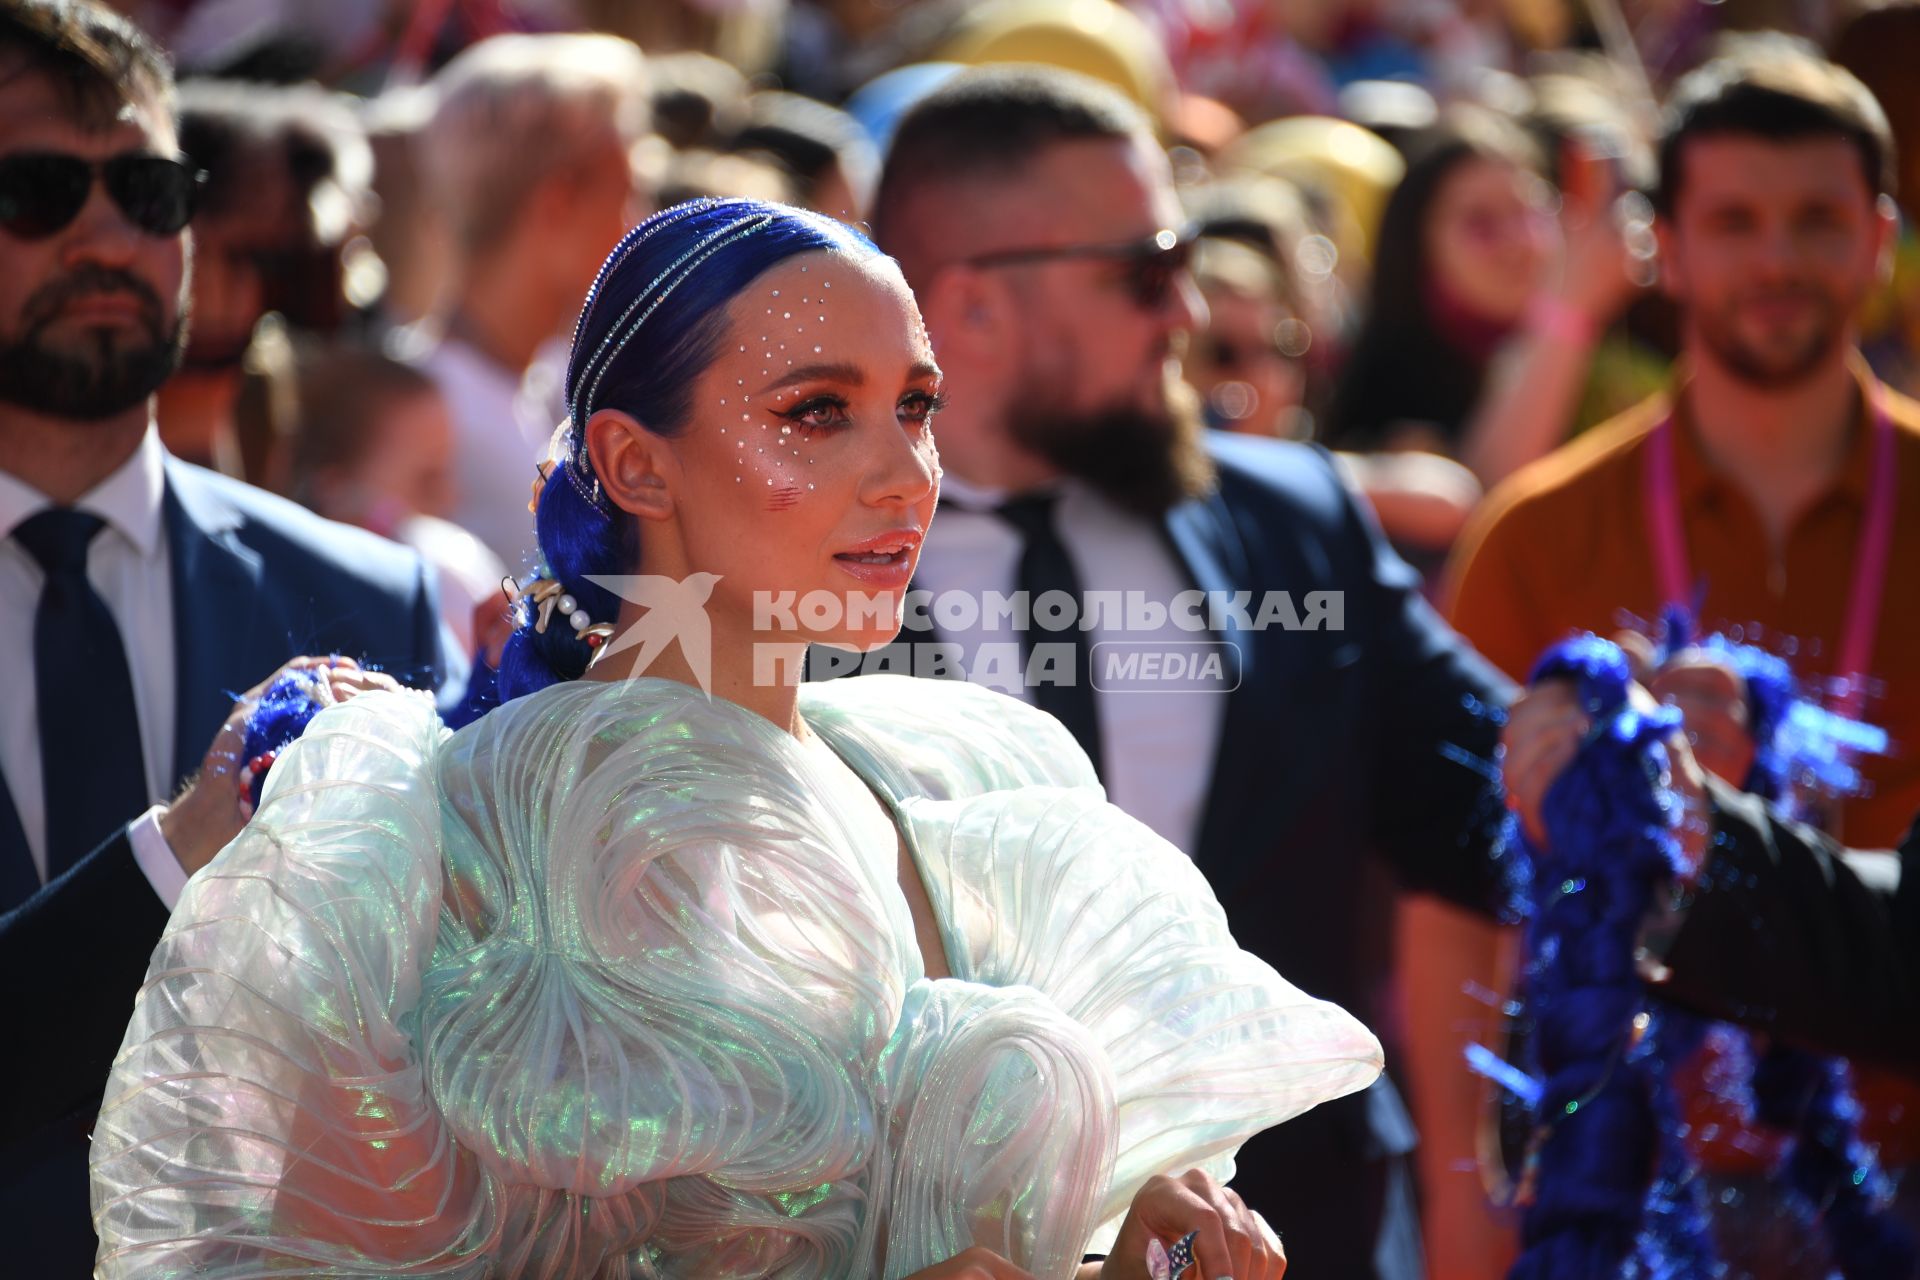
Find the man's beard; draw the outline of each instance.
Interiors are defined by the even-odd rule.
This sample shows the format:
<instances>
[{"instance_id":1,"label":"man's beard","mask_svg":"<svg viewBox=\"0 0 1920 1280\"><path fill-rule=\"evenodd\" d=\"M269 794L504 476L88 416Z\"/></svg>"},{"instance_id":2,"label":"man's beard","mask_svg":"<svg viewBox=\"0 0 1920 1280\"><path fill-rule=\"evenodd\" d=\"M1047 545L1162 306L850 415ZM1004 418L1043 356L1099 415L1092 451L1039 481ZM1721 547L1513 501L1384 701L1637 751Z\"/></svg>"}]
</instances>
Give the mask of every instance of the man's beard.
<instances>
[{"instance_id":1,"label":"man's beard","mask_svg":"<svg viewBox=\"0 0 1920 1280\"><path fill-rule=\"evenodd\" d=\"M1702 342L1717 361L1738 378L1756 387L1773 389L1791 387L1803 381L1822 365L1844 340L1846 329L1841 310L1825 294L1803 291L1819 304L1820 314L1804 343L1778 356L1758 350L1739 336L1730 306L1720 313L1700 312L1694 322Z\"/></svg>"},{"instance_id":2,"label":"man's beard","mask_svg":"<svg viewBox=\"0 0 1920 1280\"><path fill-rule=\"evenodd\" d=\"M1126 404L1076 415L1046 404L1043 396L1016 394L1006 421L1012 440L1067 474L1080 478L1122 508L1142 516L1159 517L1179 503L1206 493L1215 481L1215 466L1205 447L1205 431L1198 395L1177 377L1170 377L1165 406L1157 411Z\"/></svg>"},{"instance_id":3,"label":"man's beard","mask_svg":"<svg viewBox=\"0 0 1920 1280\"><path fill-rule=\"evenodd\" d=\"M178 368L187 342L185 307L168 330L157 294L143 281L125 271L89 266L46 286L30 297L23 308L21 332L0 337L0 401L55 418L90 421L108 418L144 403ZM91 348L55 348L46 343L46 331L69 299L96 292L125 292L141 301L140 338L119 330L99 329L85 335Z\"/></svg>"}]
</instances>

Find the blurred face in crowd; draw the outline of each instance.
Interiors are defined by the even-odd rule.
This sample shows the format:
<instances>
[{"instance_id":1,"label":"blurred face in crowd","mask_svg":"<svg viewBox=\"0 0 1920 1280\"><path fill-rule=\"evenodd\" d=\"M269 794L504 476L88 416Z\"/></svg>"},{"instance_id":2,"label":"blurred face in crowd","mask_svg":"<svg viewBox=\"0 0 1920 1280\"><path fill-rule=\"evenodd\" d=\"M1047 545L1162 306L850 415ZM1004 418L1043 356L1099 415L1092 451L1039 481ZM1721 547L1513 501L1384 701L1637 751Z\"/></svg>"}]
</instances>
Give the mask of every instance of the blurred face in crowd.
<instances>
[{"instance_id":1,"label":"blurred face in crowd","mask_svg":"<svg viewBox=\"0 0 1920 1280\"><path fill-rule=\"evenodd\" d=\"M1300 362L1308 340L1305 326L1284 306L1274 290L1249 272L1240 272L1234 279L1214 278L1202 285L1209 321L1191 343L1183 366L1188 381L1204 400L1208 425L1241 433L1270 436L1286 434L1288 413L1299 404L1305 380Z\"/></svg>"},{"instance_id":2,"label":"blurred face in crowd","mask_svg":"<svg viewBox=\"0 0 1920 1280\"><path fill-rule=\"evenodd\" d=\"M1124 505L1157 512L1185 495L1180 483L1198 449L1198 413L1190 391L1179 378L1178 355L1184 336L1203 320L1206 308L1189 271L1162 257L1053 257L999 268L1014 292L1019 370L1002 412L1015 441L1067 472L1085 477ZM1079 141L1059 144L1041 153L1027 166L1034 188L1023 193L1023 202L1040 214L996 231L994 248L1150 246L1156 233L1180 228L1183 220L1164 153L1148 139Z\"/></svg>"},{"instance_id":3,"label":"blurred face in crowd","mask_svg":"<svg viewBox=\"0 0 1920 1280\"><path fill-rule=\"evenodd\" d=\"M1503 322L1519 319L1539 286L1553 250L1554 224L1545 202L1546 186L1538 176L1510 162L1476 156L1458 163L1439 183L1425 225L1425 255L1435 283L1456 303L1489 320Z\"/></svg>"},{"instance_id":4,"label":"blurred face in crowd","mask_svg":"<svg viewBox=\"0 0 1920 1280\"><path fill-rule=\"evenodd\" d=\"M0 401L62 419L104 419L141 407L177 365L184 334L187 251L183 234L151 235L135 224L96 178L78 215L65 225L42 236L20 234L0 223ZM146 103L125 104L113 117L86 127L74 104L47 75L0 66L0 159L31 153L58 153L97 162L128 153L174 155L175 132L165 111Z\"/></svg>"},{"instance_id":5,"label":"blurred face in crowd","mask_svg":"<svg viewBox=\"0 0 1920 1280\"><path fill-rule=\"evenodd\" d=\"M445 401L436 389L384 395L368 407L375 420L365 426L370 443L363 457L331 474L314 477L315 506L323 514L392 536L400 524L413 515L448 517L453 505L454 485L451 467L454 434Z\"/></svg>"},{"instance_id":6,"label":"blurred face in crowd","mask_svg":"<svg viewBox=\"0 0 1920 1280\"><path fill-rule=\"evenodd\" d=\"M193 327L185 359L185 370L237 377L255 326L268 308L269 274L285 267L312 217L282 155L276 148L256 147L234 162L244 175L245 197L230 201L227 207L202 211L194 219Z\"/></svg>"},{"instance_id":7,"label":"blurred face in crowd","mask_svg":"<svg viewBox=\"0 0 1920 1280\"><path fill-rule=\"evenodd\" d=\"M1750 135L1704 135L1684 143L1680 182L1669 216L1658 225L1663 276L1668 293L1685 308L1690 344L1744 380L1766 386L1793 385L1839 354L1851 342L1853 315L1877 283L1893 231L1893 214L1881 211L1853 144L1838 134L1777 142Z\"/></svg>"},{"instance_id":8,"label":"blurred face in crowd","mask_svg":"<svg viewBox=\"0 0 1920 1280\"><path fill-rule=\"evenodd\" d=\"M550 185L553 216L542 238L554 255L556 277L566 283L567 294L576 299L587 293L605 258L636 219L640 210L628 149L613 129L608 128L556 175Z\"/></svg>"}]
</instances>

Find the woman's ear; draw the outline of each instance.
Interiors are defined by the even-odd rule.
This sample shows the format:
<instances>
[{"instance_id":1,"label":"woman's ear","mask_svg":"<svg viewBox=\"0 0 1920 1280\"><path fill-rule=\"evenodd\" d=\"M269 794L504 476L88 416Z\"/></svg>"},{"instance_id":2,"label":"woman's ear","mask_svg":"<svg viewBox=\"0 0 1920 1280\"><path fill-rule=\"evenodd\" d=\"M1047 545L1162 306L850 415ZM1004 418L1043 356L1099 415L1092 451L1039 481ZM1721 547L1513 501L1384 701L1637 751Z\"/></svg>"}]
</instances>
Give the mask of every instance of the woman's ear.
<instances>
[{"instance_id":1,"label":"woman's ear","mask_svg":"<svg viewBox=\"0 0 1920 1280\"><path fill-rule=\"evenodd\" d=\"M589 419L584 430L585 445L594 472L610 501L617 507L643 519L666 519L674 513L673 494L678 473L676 462L666 440L644 426L630 414L614 409L600 409Z\"/></svg>"}]
</instances>

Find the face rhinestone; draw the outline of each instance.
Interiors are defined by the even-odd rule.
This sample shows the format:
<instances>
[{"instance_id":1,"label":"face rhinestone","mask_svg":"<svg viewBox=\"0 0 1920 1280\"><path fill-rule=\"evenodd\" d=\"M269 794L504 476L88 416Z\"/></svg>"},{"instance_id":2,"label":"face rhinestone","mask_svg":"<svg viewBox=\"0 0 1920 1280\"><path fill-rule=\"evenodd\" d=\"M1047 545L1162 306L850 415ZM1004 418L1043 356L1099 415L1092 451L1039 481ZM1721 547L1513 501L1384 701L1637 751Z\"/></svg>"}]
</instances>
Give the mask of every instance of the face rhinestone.
<instances>
[{"instance_id":1,"label":"face rhinestone","mask_svg":"<svg viewBox=\"0 0 1920 1280\"><path fill-rule=\"evenodd\" d=\"M816 354L821 352L823 348L819 345L814 345L813 350Z\"/></svg>"},{"instance_id":2,"label":"face rhinestone","mask_svg":"<svg viewBox=\"0 0 1920 1280\"><path fill-rule=\"evenodd\" d=\"M792 434L792 427L789 425L783 425L781 428L781 433L783 436Z\"/></svg>"}]
</instances>

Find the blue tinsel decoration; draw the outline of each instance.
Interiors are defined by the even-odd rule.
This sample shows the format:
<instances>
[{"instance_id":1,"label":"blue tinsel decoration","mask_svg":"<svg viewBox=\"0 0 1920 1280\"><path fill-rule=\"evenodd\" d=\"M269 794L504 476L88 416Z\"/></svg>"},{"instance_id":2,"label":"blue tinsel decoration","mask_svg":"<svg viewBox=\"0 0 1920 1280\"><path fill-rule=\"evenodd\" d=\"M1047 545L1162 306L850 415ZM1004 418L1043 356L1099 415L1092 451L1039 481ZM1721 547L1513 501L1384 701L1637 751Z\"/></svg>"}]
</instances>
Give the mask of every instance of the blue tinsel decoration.
<instances>
[{"instance_id":1,"label":"blue tinsel decoration","mask_svg":"<svg viewBox=\"0 0 1920 1280\"><path fill-rule=\"evenodd\" d=\"M1527 849L1535 867L1526 996L1535 1027L1533 1045L1543 1077L1536 1136L1523 1182L1531 1196L1523 1220L1523 1250L1509 1280L1614 1280L1634 1258L1652 1253L1658 1274L1675 1277L1708 1275L1687 1254L1699 1235L1679 1210L1662 1216L1676 1225L1651 1236L1643 1228L1655 1171L1683 1186L1684 1156L1663 1149L1678 1140L1660 1119L1667 1056L1651 1052L1634 1019L1646 1005L1633 954L1648 905L1659 887L1681 871L1680 803L1665 781L1669 764L1663 740L1680 726L1679 712L1667 707L1642 713L1627 702L1631 672L1618 647L1589 635L1558 644L1535 668L1531 681L1570 676L1595 727L1573 764L1549 789L1543 814L1553 852L1549 859Z\"/></svg>"},{"instance_id":2,"label":"blue tinsel decoration","mask_svg":"<svg viewBox=\"0 0 1920 1280\"><path fill-rule=\"evenodd\" d=\"M263 693L246 721L243 752L238 764L242 766L269 751L277 753L296 739L324 704L319 691L326 676L324 671L294 670L281 675ZM253 780L249 799L257 808L265 780L265 770Z\"/></svg>"},{"instance_id":3,"label":"blue tinsel decoration","mask_svg":"<svg viewBox=\"0 0 1920 1280\"><path fill-rule=\"evenodd\" d=\"M1792 1134L1792 1142L1772 1178L1791 1207L1809 1224L1823 1225L1832 1260L1846 1280L1905 1280L1920 1259L1910 1233L1885 1211L1892 1195L1875 1153L1860 1137L1861 1108L1854 1096L1846 1062L1775 1044L1757 1056L1751 1080L1757 1121ZM1805 696L1789 665L1778 656L1715 634L1698 645L1743 677L1756 756L1743 789L1793 812L1794 781L1831 795L1857 790L1861 779L1853 761L1860 754L1886 751L1885 731L1827 710ZM1690 644L1691 620L1684 610L1668 610L1663 661Z\"/></svg>"}]
</instances>

